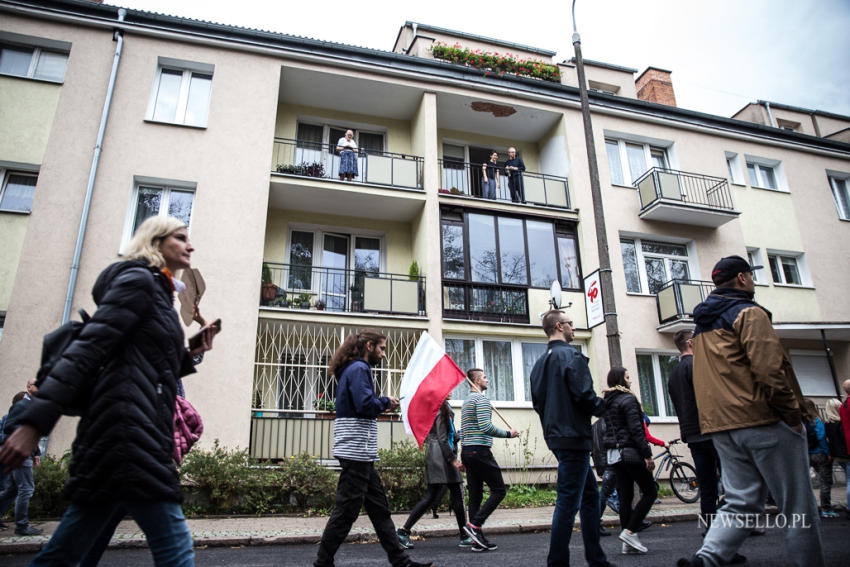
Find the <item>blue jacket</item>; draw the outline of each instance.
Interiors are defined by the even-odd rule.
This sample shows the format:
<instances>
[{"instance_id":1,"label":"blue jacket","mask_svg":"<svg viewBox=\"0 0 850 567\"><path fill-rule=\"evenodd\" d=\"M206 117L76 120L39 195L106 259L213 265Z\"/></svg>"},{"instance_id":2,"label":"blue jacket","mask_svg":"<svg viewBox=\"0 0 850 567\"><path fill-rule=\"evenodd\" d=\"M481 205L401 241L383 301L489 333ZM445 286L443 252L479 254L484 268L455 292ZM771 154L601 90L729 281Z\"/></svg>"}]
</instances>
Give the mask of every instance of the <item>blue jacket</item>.
<instances>
[{"instance_id":1,"label":"blue jacket","mask_svg":"<svg viewBox=\"0 0 850 567\"><path fill-rule=\"evenodd\" d=\"M389 397L376 397L373 382L372 369L366 361L360 359L352 362L340 373L336 396L336 411L333 454L336 458L357 461L372 462L378 460L377 441L378 430L376 417L388 408L390 403Z\"/></svg>"}]
</instances>

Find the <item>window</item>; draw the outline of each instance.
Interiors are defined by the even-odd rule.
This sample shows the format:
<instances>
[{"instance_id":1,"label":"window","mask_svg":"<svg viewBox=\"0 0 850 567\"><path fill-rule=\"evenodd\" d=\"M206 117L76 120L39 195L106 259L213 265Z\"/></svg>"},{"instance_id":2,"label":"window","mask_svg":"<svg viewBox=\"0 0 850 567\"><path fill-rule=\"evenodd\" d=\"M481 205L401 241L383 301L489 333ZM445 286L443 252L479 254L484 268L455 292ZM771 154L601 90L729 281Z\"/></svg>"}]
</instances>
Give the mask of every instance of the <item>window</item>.
<instances>
[{"instance_id":1,"label":"window","mask_svg":"<svg viewBox=\"0 0 850 567\"><path fill-rule=\"evenodd\" d=\"M652 167L668 169L669 163L666 147L645 143L628 141L606 138L606 152L608 157L611 180L612 184L621 185L632 184ZM623 164L627 164L628 171L624 169Z\"/></svg>"},{"instance_id":2,"label":"window","mask_svg":"<svg viewBox=\"0 0 850 567\"><path fill-rule=\"evenodd\" d=\"M801 390L804 396L824 396L831 397L835 396L835 386L827 357L824 351L795 349L790 349L789 353L794 371Z\"/></svg>"},{"instance_id":3,"label":"window","mask_svg":"<svg viewBox=\"0 0 850 567\"><path fill-rule=\"evenodd\" d=\"M670 417L675 417L676 413L668 393L668 381L679 360L679 355L663 353L657 354L640 354L636 354L641 402L644 410L649 416Z\"/></svg>"},{"instance_id":4,"label":"window","mask_svg":"<svg viewBox=\"0 0 850 567\"><path fill-rule=\"evenodd\" d=\"M743 185L742 173L741 169L740 158L737 153L729 152L725 152L728 174L729 172L729 178L731 183L739 185Z\"/></svg>"},{"instance_id":5,"label":"window","mask_svg":"<svg viewBox=\"0 0 850 567\"><path fill-rule=\"evenodd\" d=\"M212 77L214 66L209 64L189 63L160 57L147 117L149 120L204 127L207 123Z\"/></svg>"},{"instance_id":6,"label":"window","mask_svg":"<svg viewBox=\"0 0 850 567\"><path fill-rule=\"evenodd\" d=\"M769 253L768 256L772 279L775 284L786 285L803 285L800 267L797 261L802 259L802 256L798 256L787 254L773 254Z\"/></svg>"},{"instance_id":7,"label":"window","mask_svg":"<svg viewBox=\"0 0 850 567\"><path fill-rule=\"evenodd\" d=\"M2 178L2 186L0 186L0 211L10 211L27 213L31 212L32 203L37 180L37 174L12 171L3 172L0 168L0 178Z\"/></svg>"},{"instance_id":8,"label":"window","mask_svg":"<svg viewBox=\"0 0 850 567\"><path fill-rule=\"evenodd\" d=\"M758 188L777 190L785 190L781 168L781 164L779 161L753 156L746 156L746 165L750 186Z\"/></svg>"},{"instance_id":9,"label":"window","mask_svg":"<svg viewBox=\"0 0 850 567\"><path fill-rule=\"evenodd\" d=\"M336 178L338 174L341 159L336 150L339 139L344 137L348 127L298 122L296 129L296 146L293 164L307 164L320 163L324 165L329 177ZM378 132L370 132L352 128L354 135L354 139L358 146L358 175L354 179L362 182L365 178L365 162L367 154L383 154L385 150L385 134Z\"/></svg>"},{"instance_id":10,"label":"window","mask_svg":"<svg viewBox=\"0 0 850 567\"><path fill-rule=\"evenodd\" d=\"M191 231L191 220L194 202L195 184L191 182L171 180L164 180L137 176L128 209L127 219L123 241L124 246L129 242L138 227L143 221L152 216L170 216L181 219Z\"/></svg>"},{"instance_id":11,"label":"window","mask_svg":"<svg viewBox=\"0 0 850 567\"><path fill-rule=\"evenodd\" d=\"M690 279L689 255L687 245L646 240L635 238L621 238L621 249L628 293L642 293L645 288L649 294L655 294L668 282L674 280L686 280Z\"/></svg>"},{"instance_id":12,"label":"window","mask_svg":"<svg viewBox=\"0 0 850 567\"><path fill-rule=\"evenodd\" d=\"M850 175L843 177L836 175L829 175L829 181L839 218L845 220L850 220L850 191L848 179Z\"/></svg>"},{"instance_id":13,"label":"window","mask_svg":"<svg viewBox=\"0 0 850 567\"><path fill-rule=\"evenodd\" d=\"M7 32L0 32L0 74L36 79L54 82L63 82L66 70L70 43L21 35Z\"/></svg>"},{"instance_id":14,"label":"window","mask_svg":"<svg viewBox=\"0 0 850 567\"><path fill-rule=\"evenodd\" d=\"M747 247L747 260L751 266L763 265L761 253L758 248L751 248ZM761 283L767 283L762 269L755 270L752 274L754 282L758 284Z\"/></svg>"},{"instance_id":15,"label":"window","mask_svg":"<svg viewBox=\"0 0 850 567\"><path fill-rule=\"evenodd\" d=\"M490 381L486 396L493 401L512 402L531 402L530 383L530 373L537 359L546 352L547 344L543 342L533 342L500 338L487 338L445 337L445 352L465 371L472 367L483 368ZM468 385L465 380L453 391L452 400L463 400L469 393ZM581 350L581 345L577 343L572 344Z\"/></svg>"}]
</instances>

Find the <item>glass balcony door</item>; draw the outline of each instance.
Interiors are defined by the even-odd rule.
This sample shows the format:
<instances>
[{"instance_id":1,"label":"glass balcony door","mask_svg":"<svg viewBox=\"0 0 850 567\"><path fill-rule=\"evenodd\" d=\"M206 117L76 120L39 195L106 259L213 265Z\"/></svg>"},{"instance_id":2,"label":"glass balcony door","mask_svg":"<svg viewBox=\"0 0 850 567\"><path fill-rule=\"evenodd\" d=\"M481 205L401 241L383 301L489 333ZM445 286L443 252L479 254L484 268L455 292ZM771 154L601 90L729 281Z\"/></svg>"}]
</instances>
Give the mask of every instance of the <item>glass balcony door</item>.
<instances>
[{"instance_id":1,"label":"glass balcony door","mask_svg":"<svg viewBox=\"0 0 850 567\"><path fill-rule=\"evenodd\" d=\"M322 279L319 297L325 303L328 310L342 311L346 310L346 301L348 284L347 279L348 272L350 239L348 235L325 233L323 240L322 265Z\"/></svg>"}]
</instances>

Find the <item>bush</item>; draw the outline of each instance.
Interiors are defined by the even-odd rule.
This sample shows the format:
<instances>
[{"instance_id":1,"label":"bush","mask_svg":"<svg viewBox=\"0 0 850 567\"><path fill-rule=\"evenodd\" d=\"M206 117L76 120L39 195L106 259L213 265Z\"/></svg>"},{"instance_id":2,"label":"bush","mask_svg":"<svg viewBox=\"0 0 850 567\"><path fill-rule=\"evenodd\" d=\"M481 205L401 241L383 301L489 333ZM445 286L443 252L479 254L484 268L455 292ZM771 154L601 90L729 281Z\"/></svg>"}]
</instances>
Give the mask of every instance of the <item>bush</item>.
<instances>
[{"instance_id":1,"label":"bush","mask_svg":"<svg viewBox=\"0 0 850 567\"><path fill-rule=\"evenodd\" d=\"M69 475L68 466L71 454L69 450L59 460L49 456L41 458L39 466L33 468L35 490L29 506L29 516L42 518L51 517L58 517L62 515L70 502L63 496L63 490Z\"/></svg>"},{"instance_id":2,"label":"bush","mask_svg":"<svg viewBox=\"0 0 850 567\"><path fill-rule=\"evenodd\" d=\"M424 478L424 453L415 445L407 441L403 441L394 445L391 449L383 449L379 450L380 461L376 464L376 468L385 489L390 504L390 508L395 511L411 509L424 495L426 488Z\"/></svg>"}]
</instances>

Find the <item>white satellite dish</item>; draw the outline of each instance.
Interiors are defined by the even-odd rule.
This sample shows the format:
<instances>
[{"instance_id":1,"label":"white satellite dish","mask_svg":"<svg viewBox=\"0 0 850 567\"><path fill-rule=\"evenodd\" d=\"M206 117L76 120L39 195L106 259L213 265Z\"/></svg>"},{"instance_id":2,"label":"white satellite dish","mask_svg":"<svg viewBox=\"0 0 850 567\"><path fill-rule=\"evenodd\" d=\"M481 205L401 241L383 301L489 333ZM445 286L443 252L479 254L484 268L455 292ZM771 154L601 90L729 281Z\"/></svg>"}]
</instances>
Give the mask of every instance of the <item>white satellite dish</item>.
<instances>
[{"instance_id":1,"label":"white satellite dish","mask_svg":"<svg viewBox=\"0 0 850 567\"><path fill-rule=\"evenodd\" d=\"M550 287L550 299L549 303L553 309L561 309L562 292L562 288L557 280L553 280L553 281Z\"/></svg>"}]
</instances>

